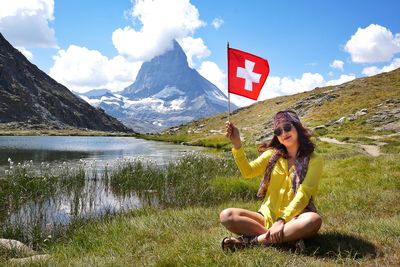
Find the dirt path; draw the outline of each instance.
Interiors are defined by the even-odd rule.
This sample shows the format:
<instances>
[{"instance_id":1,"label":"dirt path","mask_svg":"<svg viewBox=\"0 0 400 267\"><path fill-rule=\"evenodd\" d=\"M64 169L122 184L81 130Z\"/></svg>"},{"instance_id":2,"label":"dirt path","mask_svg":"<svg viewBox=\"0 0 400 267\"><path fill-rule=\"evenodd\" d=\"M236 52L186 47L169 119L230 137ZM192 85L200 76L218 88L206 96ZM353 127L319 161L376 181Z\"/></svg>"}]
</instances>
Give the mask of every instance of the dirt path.
<instances>
[{"instance_id":1,"label":"dirt path","mask_svg":"<svg viewBox=\"0 0 400 267\"><path fill-rule=\"evenodd\" d=\"M325 137L319 137L319 141L320 140L324 142L336 144L342 144L344 145L349 143L339 141L339 140L333 138Z\"/></svg>"},{"instance_id":2,"label":"dirt path","mask_svg":"<svg viewBox=\"0 0 400 267\"><path fill-rule=\"evenodd\" d=\"M365 152L371 156L376 157L380 156L382 154L380 151L380 147L377 145L370 145L358 144ZM348 143L339 141L339 140L333 138L325 137L319 137L318 139L324 142L336 144L345 145L351 145ZM385 143L380 143L381 145Z\"/></svg>"},{"instance_id":3,"label":"dirt path","mask_svg":"<svg viewBox=\"0 0 400 267\"><path fill-rule=\"evenodd\" d=\"M369 154L374 157L377 157L381 155L380 148L379 146L375 145L360 145L360 147L361 147Z\"/></svg>"}]
</instances>

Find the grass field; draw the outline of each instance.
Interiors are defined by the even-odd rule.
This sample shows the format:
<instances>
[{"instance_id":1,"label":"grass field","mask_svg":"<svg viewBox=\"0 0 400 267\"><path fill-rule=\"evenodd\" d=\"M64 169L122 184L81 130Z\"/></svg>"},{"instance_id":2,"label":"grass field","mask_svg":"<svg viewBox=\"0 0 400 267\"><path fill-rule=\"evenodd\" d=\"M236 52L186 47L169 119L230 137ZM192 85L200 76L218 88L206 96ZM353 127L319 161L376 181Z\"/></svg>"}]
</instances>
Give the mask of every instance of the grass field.
<instances>
[{"instance_id":1,"label":"grass field","mask_svg":"<svg viewBox=\"0 0 400 267\"><path fill-rule=\"evenodd\" d=\"M177 187L175 201L165 202L162 209L151 207L133 211L127 214L115 215L98 220L76 222L65 234L42 246L42 251L51 255L51 259L39 265L46 266L251 266L269 266L279 265L302 266L366 265L395 266L400 263L400 205L398 201L400 190L400 156L396 154L388 154L378 157L370 157L357 148L323 143L318 143L318 151L325 159L325 163L319 196L316 202L323 219L323 225L318 235L306 242L307 250L301 254L296 253L288 247L259 247L232 253L224 253L220 248L220 240L229 233L219 223L219 212L226 207L238 207L256 210L261 203L255 197L258 180L248 181L239 178L237 170L233 169L232 160L228 155L221 156L227 158L214 160L209 156L188 157L169 171L171 176L177 177L173 188ZM143 178L139 185L127 183L120 190L138 190L146 187L145 181L151 181L147 172L155 169L131 166L130 170L115 173L114 179L133 179L130 175ZM3 255L3 261L11 256ZM249 154L254 158L255 152Z\"/></svg>"}]
</instances>

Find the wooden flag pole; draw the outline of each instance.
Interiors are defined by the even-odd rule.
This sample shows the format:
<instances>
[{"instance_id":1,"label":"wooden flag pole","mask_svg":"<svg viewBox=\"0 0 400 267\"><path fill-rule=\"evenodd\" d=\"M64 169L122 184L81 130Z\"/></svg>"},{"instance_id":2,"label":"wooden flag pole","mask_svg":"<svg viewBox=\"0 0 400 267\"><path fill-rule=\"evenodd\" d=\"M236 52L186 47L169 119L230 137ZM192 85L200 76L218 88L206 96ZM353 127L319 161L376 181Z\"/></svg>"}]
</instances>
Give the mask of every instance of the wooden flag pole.
<instances>
[{"instance_id":1,"label":"wooden flag pole","mask_svg":"<svg viewBox=\"0 0 400 267\"><path fill-rule=\"evenodd\" d=\"M230 77L229 74L229 42L227 42L227 64L228 68L227 72L228 76L227 82L228 98L228 120L230 123L230 94L229 77Z\"/></svg>"}]
</instances>

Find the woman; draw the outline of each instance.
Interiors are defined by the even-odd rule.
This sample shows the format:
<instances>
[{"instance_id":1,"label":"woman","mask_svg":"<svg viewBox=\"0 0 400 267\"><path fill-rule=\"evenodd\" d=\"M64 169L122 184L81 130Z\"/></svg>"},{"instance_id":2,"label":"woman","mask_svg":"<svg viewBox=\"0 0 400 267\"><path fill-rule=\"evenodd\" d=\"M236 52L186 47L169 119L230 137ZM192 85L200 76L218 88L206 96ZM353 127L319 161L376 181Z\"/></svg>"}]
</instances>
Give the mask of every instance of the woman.
<instances>
[{"instance_id":1,"label":"woman","mask_svg":"<svg viewBox=\"0 0 400 267\"><path fill-rule=\"evenodd\" d=\"M234 234L241 235L237 238L233 237L227 237L223 239L221 244L223 249L237 250L236 249L259 244L268 245L300 240L315 235L321 227L322 221L321 217L317 212L312 199L317 193L322 171L323 159L314 152L315 145L310 140L311 132L303 127L297 114L290 110L277 112L273 119L274 135L270 142L260 146L259 151L263 153L255 160L249 163L246 158L241 142L239 131L230 121L226 122L226 135L233 145L232 152L237 165L242 175L246 178L250 178L263 175L257 195L263 199L260 209L256 212L238 208L227 208L220 213L220 223Z\"/></svg>"}]
</instances>

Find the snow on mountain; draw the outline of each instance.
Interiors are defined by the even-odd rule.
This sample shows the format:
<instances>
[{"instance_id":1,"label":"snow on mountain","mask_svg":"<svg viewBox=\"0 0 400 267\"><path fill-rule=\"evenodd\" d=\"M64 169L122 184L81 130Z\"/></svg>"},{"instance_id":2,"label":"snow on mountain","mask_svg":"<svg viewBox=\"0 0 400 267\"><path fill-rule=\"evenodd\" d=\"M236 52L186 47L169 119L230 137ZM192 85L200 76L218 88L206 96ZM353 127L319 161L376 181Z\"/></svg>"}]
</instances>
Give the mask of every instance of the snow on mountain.
<instances>
[{"instance_id":1,"label":"snow on mountain","mask_svg":"<svg viewBox=\"0 0 400 267\"><path fill-rule=\"evenodd\" d=\"M104 89L91 91L84 94L78 94L91 105L101 108L107 113L117 118L126 125L139 132L157 132L169 127L176 126L199 118L213 115L218 113L227 112L227 98L216 86L203 77L196 70L189 68L186 56L182 49L175 41L173 49L143 64L134 83L120 92L116 93ZM231 103L232 111L238 107Z\"/></svg>"}]
</instances>

